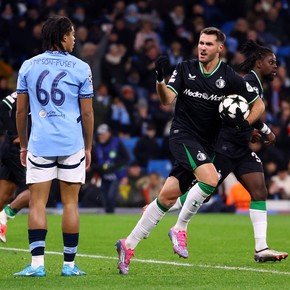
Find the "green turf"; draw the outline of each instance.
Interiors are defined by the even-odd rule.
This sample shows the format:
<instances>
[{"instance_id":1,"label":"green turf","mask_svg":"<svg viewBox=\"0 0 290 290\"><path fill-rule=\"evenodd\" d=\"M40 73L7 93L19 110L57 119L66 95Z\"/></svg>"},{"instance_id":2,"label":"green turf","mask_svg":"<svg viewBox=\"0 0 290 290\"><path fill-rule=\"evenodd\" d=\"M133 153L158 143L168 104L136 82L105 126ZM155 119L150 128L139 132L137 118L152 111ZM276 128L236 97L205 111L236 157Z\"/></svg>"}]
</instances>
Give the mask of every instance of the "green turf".
<instances>
[{"instance_id":1,"label":"green turf","mask_svg":"<svg viewBox=\"0 0 290 290\"><path fill-rule=\"evenodd\" d=\"M46 254L46 264L47 278L14 278L12 274L30 263L30 253L13 250L4 250L4 248L28 249L27 234L27 215L20 215L14 220L9 222L9 226L6 244L0 244L0 289L129 289L290 289L290 260L285 260L281 262L257 263L253 260L253 240L251 223L248 216L234 215L210 215L200 214L193 219L189 227L189 250L190 256L187 260L181 259L173 254L167 234L168 230L174 223L176 215L169 215L161 221L148 239L141 242L136 251L128 276L119 275L116 266L116 253L114 244L117 239L126 236L140 217L139 215L81 215L81 233L78 254L88 254L96 257L78 257L76 261L79 267L87 272L87 276L69 278L59 276L62 264L62 255ZM290 252L289 232L290 226L290 216L269 216L268 239L269 247ZM46 243L46 251L62 252L62 244L60 226L60 216L49 215L49 230ZM172 264L163 264L159 261L164 261Z\"/></svg>"}]
</instances>

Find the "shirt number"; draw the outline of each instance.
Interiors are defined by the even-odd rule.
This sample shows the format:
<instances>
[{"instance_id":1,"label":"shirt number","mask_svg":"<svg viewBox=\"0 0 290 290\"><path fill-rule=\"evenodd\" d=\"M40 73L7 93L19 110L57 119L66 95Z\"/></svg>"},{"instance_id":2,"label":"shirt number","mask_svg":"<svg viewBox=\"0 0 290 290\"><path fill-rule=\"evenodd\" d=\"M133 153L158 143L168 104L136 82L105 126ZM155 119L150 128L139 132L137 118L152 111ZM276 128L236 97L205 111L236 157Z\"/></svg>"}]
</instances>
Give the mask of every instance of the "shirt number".
<instances>
[{"instance_id":1,"label":"shirt number","mask_svg":"<svg viewBox=\"0 0 290 290\"><path fill-rule=\"evenodd\" d=\"M56 106L60 106L64 103L65 99L65 95L64 92L57 88L57 86L59 82L62 78L66 76L67 73L63 72L59 73L54 79L51 86L50 92L42 88L41 88L44 78L49 74L49 70L44 70L40 75L36 83L36 95L39 102L42 106L46 106L48 103L50 99Z\"/></svg>"}]
</instances>

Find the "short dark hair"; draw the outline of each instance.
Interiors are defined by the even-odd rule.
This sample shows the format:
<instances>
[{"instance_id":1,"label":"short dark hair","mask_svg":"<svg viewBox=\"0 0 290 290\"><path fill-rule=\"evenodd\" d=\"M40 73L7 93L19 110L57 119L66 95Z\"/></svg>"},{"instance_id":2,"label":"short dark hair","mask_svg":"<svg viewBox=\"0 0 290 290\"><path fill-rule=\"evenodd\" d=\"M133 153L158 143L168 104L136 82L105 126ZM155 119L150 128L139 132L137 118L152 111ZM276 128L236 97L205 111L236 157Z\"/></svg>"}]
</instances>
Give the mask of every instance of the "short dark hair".
<instances>
[{"instance_id":1,"label":"short dark hair","mask_svg":"<svg viewBox=\"0 0 290 290\"><path fill-rule=\"evenodd\" d=\"M48 18L45 22L42 28L42 43L43 49L44 51L49 50L59 50L57 49L65 50L62 44L63 37L71 32L72 30L73 25L71 21L68 17L62 16L56 16L56 15Z\"/></svg>"},{"instance_id":2,"label":"short dark hair","mask_svg":"<svg viewBox=\"0 0 290 290\"><path fill-rule=\"evenodd\" d=\"M206 27L208 28L204 28L200 33L200 35L203 34L212 35L216 35L218 41L222 43L224 43L226 40L226 35L219 29L215 27Z\"/></svg>"}]
</instances>

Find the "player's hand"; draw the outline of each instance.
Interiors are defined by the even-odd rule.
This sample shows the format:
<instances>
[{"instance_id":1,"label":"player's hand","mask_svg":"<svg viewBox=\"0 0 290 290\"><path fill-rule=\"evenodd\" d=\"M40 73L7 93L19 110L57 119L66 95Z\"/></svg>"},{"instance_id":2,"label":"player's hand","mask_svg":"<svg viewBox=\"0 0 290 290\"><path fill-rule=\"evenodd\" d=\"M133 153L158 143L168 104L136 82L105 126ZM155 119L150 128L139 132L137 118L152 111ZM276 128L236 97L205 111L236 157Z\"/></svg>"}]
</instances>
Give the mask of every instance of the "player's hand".
<instances>
[{"instance_id":1,"label":"player's hand","mask_svg":"<svg viewBox=\"0 0 290 290\"><path fill-rule=\"evenodd\" d=\"M242 130L247 128L250 127L249 123L244 117L242 113L240 108L237 108L235 118L231 118L229 115L225 114L227 113L221 114L221 116L223 120L228 126L236 128L238 130Z\"/></svg>"},{"instance_id":2,"label":"player's hand","mask_svg":"<svg viewBox=\"0 0 290 290\"><path fill-rule=\"evenodd\" d=\"M251 133L251 137L250 142L253 143L259 142L261 140L262 136L257 129L254 129Z\"/></svg>"},{"instance_id":3,"label":"player's hand","mask_svg":"<svg viewBox=\"0 0 290 290\"><path fill-rule=\"evenodd\" d=\"M157 81L160 82L164 79L164 72L165 68L169 66L169 58L167 56L163 55L160 55L155 62L155 66Z\"/></svg>"},{"instance_id":4,"label":"player's hand","mask_svg":"<svg viewBox=\"0 0 290 290\"><path fill-rule=\"evenodd\" d=\"M91 164L91 150L85 150L85 166L86 166L85 168L86 170L89 169L89 168Z\"/></svg>"},{"instance_id":5,"label":"player's hand","mask_svg":"<svg viewBox=\"0 0 290 290\"><path fill-rule=\"evenodd\" d=\"M27 149L21 148L20 151L20 161L22 165L22 166L26 167L27 163L26 164L27 155L27 151L28 153Z\"/></svg>"},{"instance_id":6,"label":"player's hand","mask_svg":"<svg viewBox=\"0 0 290 290\"><path fill-rule=\"evenodd\" d=\"M264 142L265 145L267 146L274 145L276 141L276 137L274 133L272 132L268 133L270 134L265 135L266 139Z\"/></svg>"}]
</instances>

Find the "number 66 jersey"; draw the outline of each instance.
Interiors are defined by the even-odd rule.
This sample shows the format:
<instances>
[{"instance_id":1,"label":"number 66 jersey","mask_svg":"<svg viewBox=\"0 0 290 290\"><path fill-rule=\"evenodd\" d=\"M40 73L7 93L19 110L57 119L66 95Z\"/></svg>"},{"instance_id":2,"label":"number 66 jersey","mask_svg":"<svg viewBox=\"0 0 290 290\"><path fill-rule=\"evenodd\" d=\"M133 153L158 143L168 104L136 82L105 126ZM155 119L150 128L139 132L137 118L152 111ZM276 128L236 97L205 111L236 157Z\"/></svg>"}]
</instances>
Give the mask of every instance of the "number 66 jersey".
<instances>
[{"instance_id":1,"label":"number 66 jersey","mask_svg":"<svg viewBox=\"0 0 290 290\"><path fill-rule=\"evenodd\" d=\"M90 68L88 64L73 56L66 52L58 51L47 51L24 62L20 68L17 83L17 94L28 94L31 114L31 118L32 126L28 145L28 149L33 155L46 157L51 156L66 156L74 154L84 147L84 142L82 137L82 129L79 100L81 98L92 98L93 94L92 77Z\"/></svg>"}]
</instances>

